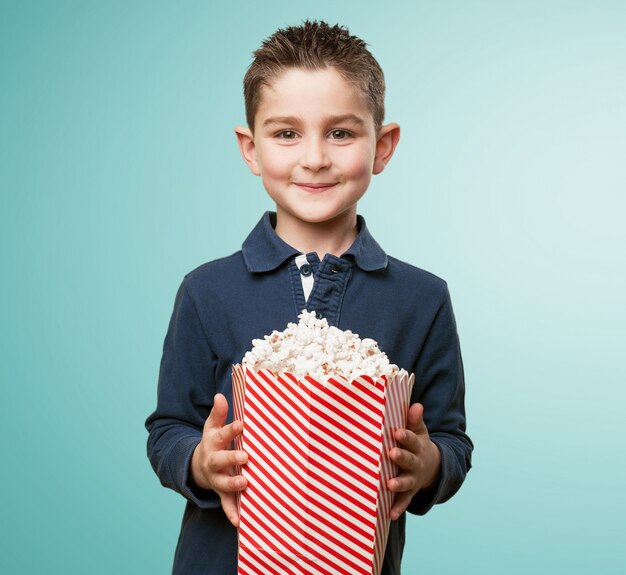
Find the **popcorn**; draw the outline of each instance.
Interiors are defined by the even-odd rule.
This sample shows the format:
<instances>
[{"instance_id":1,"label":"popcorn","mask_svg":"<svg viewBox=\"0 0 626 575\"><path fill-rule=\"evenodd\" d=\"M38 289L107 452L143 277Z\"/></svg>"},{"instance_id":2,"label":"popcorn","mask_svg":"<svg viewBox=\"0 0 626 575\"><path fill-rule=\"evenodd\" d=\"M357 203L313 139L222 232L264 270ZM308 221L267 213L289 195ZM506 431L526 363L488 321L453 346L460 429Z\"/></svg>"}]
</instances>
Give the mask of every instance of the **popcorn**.
<instances>
[{"instance_id":1,"label":"popcorn","mask_svg":"<svg viewBox=\"0 0 626 575\"><path fill-rule=\"evenodd\" d=\"M369 338L361 339L349 330L341 330L328 324L325 318L317 319L314 311L310 312L303 310L299 317L298 324L290 323L283 332L274 331L262 339L253 339L253 349L246 353L241 365L253 370L268 369L277 374L290 372L300 379L307 375L322 380L332 376L339 376L351 380L359 376L364 375L374 378L384 375L389 379L398 373L407 373L396 365L390 363L385 353L380 350L376 341Z\"/></svg>"},{"instance_id":2,"label":"popcorn","mask_svg":"<svg viewBox=\"0 0 626 575\"><path fill-rule=\"evenodd\" d=\"M268 572L307 575L327 575L331 573L379 575L383 564L395 494L386 487L390 479L397 476L397 465L387 456L395 445L394 430L405 427L415 377L391 363L375 341L328 325L327 320L305 310L300 314L298 323L290 323L283 332L275 331L261 339L255 339L251 350L245 354L241 365L233 365L232 376L234 418L244 422L243 432L235 440L235 447L248 453L248 462L236 470L248 480L248 488L237 495L240 513L238 562L240 575L264 575ZM281 543L281 552L277 554L276 541Z\"/></svg>"}]
</instances>

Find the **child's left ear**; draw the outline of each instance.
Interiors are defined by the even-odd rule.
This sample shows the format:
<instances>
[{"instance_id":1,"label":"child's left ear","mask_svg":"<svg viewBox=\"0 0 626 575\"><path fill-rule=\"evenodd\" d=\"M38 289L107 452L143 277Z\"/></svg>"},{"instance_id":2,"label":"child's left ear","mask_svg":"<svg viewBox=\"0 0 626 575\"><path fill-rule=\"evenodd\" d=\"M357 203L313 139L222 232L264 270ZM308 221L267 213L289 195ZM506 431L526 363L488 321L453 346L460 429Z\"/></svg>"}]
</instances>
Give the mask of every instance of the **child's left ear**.
<instances>
[{"instance_id":1,"label":"child's left ear","mask_svg":"<svg viewBox=\"0 0 626 575\"><path fill-rule=\"evenodd\" d=\"M400 126L395 123L390 123L381 127L377 135L376 150L373 169L373 174L375 175L381 173L391 158L395 150L400 138Z\"/></svg>"}]
</instances>

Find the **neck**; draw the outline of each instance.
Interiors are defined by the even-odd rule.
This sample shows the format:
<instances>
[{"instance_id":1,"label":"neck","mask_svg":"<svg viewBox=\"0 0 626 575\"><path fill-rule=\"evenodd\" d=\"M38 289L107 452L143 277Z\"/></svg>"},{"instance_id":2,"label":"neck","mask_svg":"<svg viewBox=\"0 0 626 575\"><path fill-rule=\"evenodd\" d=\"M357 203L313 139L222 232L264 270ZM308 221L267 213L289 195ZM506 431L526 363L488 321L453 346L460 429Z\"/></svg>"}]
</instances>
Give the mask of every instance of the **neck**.
<instances>
[{"instance_id":1,"label":"neck","mask_svg":"<svg viewBox=\"0 0 626 575\"><path fill-rule=\"evenodd\" d=\"M328 221L317 223L305 222L296 218L277 207L277 219L275 231L281 239L302 253L315 252L321 260L327 253L339 257L352 245L357 236L357 228L356 207Z\"/></svg>"}]
</instances>

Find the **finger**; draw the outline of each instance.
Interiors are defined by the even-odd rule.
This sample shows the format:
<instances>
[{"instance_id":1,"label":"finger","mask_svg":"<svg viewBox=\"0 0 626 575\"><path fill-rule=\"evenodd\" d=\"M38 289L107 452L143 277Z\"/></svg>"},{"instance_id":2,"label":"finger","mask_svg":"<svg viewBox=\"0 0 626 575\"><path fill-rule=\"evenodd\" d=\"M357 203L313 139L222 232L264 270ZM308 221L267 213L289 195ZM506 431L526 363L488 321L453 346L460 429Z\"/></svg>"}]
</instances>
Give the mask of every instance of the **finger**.
<instances>
[{"instance_id":1,"label":"finger","mask_svg":"<svg viewBox=\"0 0 626 575\"><path fill-rule=\"evenodd\" d=\"M219 393L214 396L214 401L213 406L204 426L204 431L224 426L227 420L228 412L228 403L226 398L223 394Z\"/></svg>"},{"instance_id":2,"label":"finger","mask_svg":"<svg viewBox=\"0 0 626 575\"><path fill-rule=\"evenodd\" d=\"M221 501L222 507L226 515L229 520L235 527L239 527L239 517L237 503L236 499L236 495L232 493L225 493L221 495Z\"/></svg>"},{"instance_id":3,"label":"finger","mask_svg":"<svg viewBox=\"0 0 626 575\"><path fill-rule=\"evenodd\" d=\"M414 432L410 430L406 429L399 429L394 432L394 437L396 441L402 448L411 452L415 454L419 453L421 448L420 441L420 437Z\"/></svg>"},{"instance_id":4,"label":"finger","mask_svg":"<svg viewBox=\"0 0 626 575\"><path fill-rule=\"evenodd\" d=\"M424 422L423 417L424 409L422 404L418 403L412 405L409 409L407 417L407 423L406 428L416 434L428 434L428 431Z\"/></svg>"},{"instance_id":5,"label":"finger","mask_svg":"<svg viewBox=\"0 0 626 575\"><path fill-rule=\"evenodd\" d=\"M248 457L246 451L230 450L221 450L210 452L208 458L208 468L214 472L220 471L235 465L243 465L247 463Z\"/></svg>"},{"instance_id":6,"label":"finger","mask_svg":"<svg viewBox=\"0 0 626 575\"><path fill-rule=\"evenodd\" d=\"M416 453L406 449L396 447L390 450L390 459L402 469L409 471L414 471L418 468L419 462Z\"/></svg>"},{"instance_id":7,"label":"finger","mask_svg":"<svg viewBox=\"0 0 626 575\"><path fill-rule=\"evenodd\" d=\"M236 493L244 490L247 486L247 481L245 477L241 475L232 476L222 473L213 474L212 483L211 481L213 490L220 492L220 495L227 493Z\"/></svg>"},{"instance_id":8,"label":"finger","mask_svg":"<svg viewBox=\"0 0 626 575\"><path fill-rule=\"evenodd\" d=\"M402 474L389 480L387 485L390 490L398 494L403 493L409 492L410 496L415 492L416 480L412 475L408 474Z\"/></svg>"},{"instance_id":9,"label":"finger","mask_svg":"<svg viewBox=\"0 0 626 575\"><path fill-rule=\"evenodd\" d=\"M217 429L212 429L207 432L207 436L209 440L213 450L218 450L228 448L230 447L233 440L243 432L243 424L239 421L234 421Z\"/></svg>"},{"instance_id":10,"label":"finger","mask_svg":"<svg viewBox=\"0 0 626 575\"><path fill-rule=\"evenodd\" d=\"M408 493L401 493L396 496L393 506L390 511L390 516L392 520L397 520L406 510L411 500L411 495Z\"/></svg>"}]
</instances>

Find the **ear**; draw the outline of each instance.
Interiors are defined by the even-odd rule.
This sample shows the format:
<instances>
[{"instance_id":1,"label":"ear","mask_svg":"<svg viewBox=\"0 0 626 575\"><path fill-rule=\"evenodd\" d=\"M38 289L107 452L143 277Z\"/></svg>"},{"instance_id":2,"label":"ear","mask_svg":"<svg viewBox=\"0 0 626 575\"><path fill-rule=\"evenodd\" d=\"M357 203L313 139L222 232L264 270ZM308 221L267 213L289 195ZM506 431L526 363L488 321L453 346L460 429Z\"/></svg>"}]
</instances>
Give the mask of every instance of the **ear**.
<instances>
[{"instance_id":1,"label":"ear","mask_svg":"<svg viewBox=\"0 0 626 575\"><path fill-rule=\"evenodd\" d=\"M256 156L254 137L250 129L242 127L236 127L235 132L237 136L240 151L243 158L253 174L259 176L260 172Z\"/></svg>"},{"instance_id":2,"label":"ear","mask_svg":"<svg viewBox=\"0 0 626 575\"><path fill-rule=\"evenodd\" d=\"M387 164L390 160L395 150L400 138L400 126L394 123L390 123L381 127L377 135L376 150L373 169L373 174L377 175L382 172Z\"/></svg>"}]
</instances>

